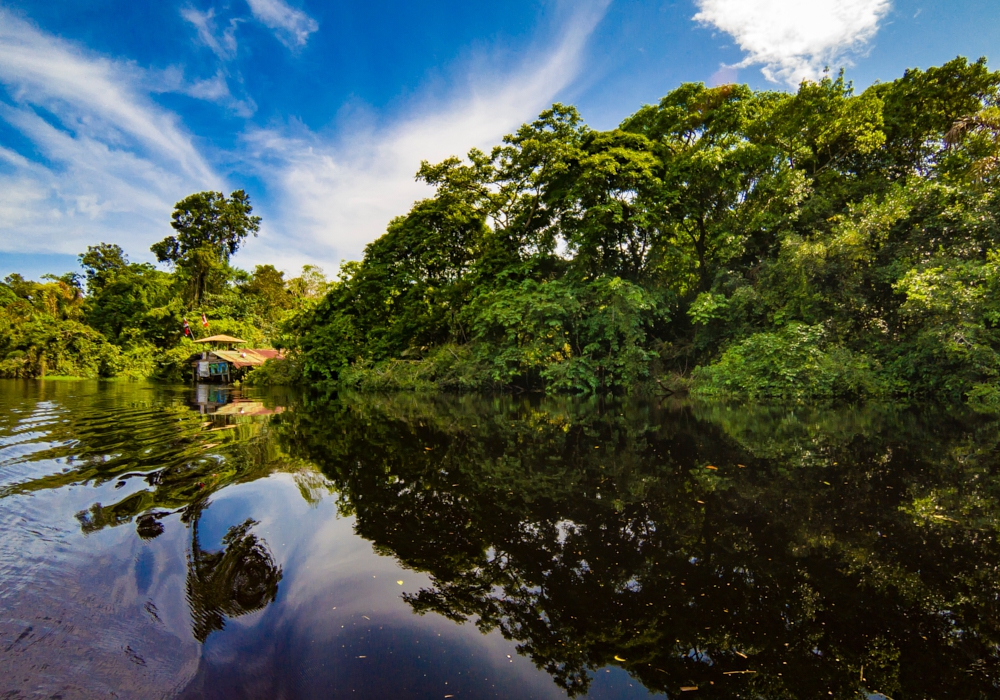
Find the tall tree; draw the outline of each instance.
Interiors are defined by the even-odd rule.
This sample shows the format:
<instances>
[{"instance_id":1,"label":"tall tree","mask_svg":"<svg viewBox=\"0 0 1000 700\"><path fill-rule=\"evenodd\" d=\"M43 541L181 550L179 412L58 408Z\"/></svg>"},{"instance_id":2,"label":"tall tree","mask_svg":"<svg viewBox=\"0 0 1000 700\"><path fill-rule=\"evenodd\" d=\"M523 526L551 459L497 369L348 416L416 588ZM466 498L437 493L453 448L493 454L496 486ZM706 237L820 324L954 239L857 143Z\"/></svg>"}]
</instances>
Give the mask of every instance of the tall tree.
<instances>
[{"instance_id":1,"label":"tall tree","mask_svg":"<svg viewBox=\"0 0 1000 700\"><path fill-rule=\"evenodd\" d=\"M88 246L86 252L79 255L79 263L84 270L88 292L92 295L100 292L114 277L118 273L126 268L129 264L128 258L121 247L116 244L109 244L103 242L95 246Z\"/></svg>"},{"instance_id":2,"label":"tall tree","mask_svg":"<svg viewBox=\"0 0 1000 700\"><path fill-rule=\"evenodd\" d=\"M184 273L188 283L189 302L197 305L215 281L224 276L230 259L250 234L256 236L259 230L261 218L253 215L249 197L244 190L236 190L227 198L222 193L209 191L193 194L177 203L173 212L171 226L178 233L153 245L151 249L160 262L168 262Z\"/></svg>"}]
</instances>

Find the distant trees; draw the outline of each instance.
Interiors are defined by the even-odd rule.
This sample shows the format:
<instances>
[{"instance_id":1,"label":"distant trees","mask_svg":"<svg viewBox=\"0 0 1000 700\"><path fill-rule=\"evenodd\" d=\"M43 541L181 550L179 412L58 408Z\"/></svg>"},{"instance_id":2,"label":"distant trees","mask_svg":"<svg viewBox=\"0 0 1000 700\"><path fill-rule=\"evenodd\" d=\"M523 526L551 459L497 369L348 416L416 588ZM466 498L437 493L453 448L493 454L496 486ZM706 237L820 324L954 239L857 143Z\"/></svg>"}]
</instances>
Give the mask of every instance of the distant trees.
<instances>
[{"instance_id":1,"label":"distant trees","mask_svg":"<svg viewBox=\"0 0 1000 700\"><path fill-rule=\"evenodd\" d=\"M99 332L85 323L85 299L72 274L62 277L47 276L47 282L26 281L20 274L11 274L0 285L0 377L18 378L51 375L73 375L94 376L114 373L118 354L116 348Z\"/></svg>"},{"instance_id":2,"label":"distant trees","mask_svg":"<svg viewBox=\"0 0 1000 700\"><path fill-rule=\"evenodd\" d=\"M289 279L272 265L259 265L252 274L230 266L231 257L260 226L260 217L253 215L248 195L239 189L228 198L217 192L198 192L177 203L171 222L176 234L152 246L159 260L171 264L172 271L161 270L148 263L132 263L119 245L104 242L88 247L78 258L84 274L46 275L41 282L27 281L15 273L0 284L0 377L31 377L54 373L81 376L112 376L181 378L193 348L183 334L183 319L189 316L195 334L207 332L198 322L204 313L213 332L237 335L256 345L287 344L282 326L289 317L318 302L329 286L321 269L306 265L300 277Z\"/></svg>"},{"instance_id":3,"label":"distant trees","mask_svg":"<svg viewBox=\"0 0 1000 700\"><path fill-rule=\"evenodd\" d=\"M128 267L128 260L122 248L115 244L101 243L95 246L88 246L87 251L79 255L80 266L84 269L88 292L92 295L101 291L116 274Z\"/></svg>"},{"instance_id":4,"label":"distant trees","mask_svg":"<svg viewBox=\"0 0 1000 700\"><path fill-rule=\"evenodd\" d=\"M384 235L367 245L363 259L344 264L332 284L312 267L293 280L267 263L250 272L231 267L231 258L261 226L245 191L195 193L176 204L171 223L175 233L151 247L170 272L132 263L115 244L94 246L81 256L87 297L74 276L54 279L46 289L31 291L13 279L0 292L12 328L45 306L78 307L82 320L127 355L184 358L181 316L207 314L213 331L281 345L296 356L291 374L363 388L506 388L587 393L687 385L704 394L773 397L908 395L971 401L983 409L1000 410L1000 167L1000 75L981 61L958 59L856 92L841 74L803 82L795 93L754 91L746 86L683 84L606 132L588 128L573 107L555 104L490 150L421 165L417 177L435 188L434 194L390 222Z\"/></svg>"}]
</instances>

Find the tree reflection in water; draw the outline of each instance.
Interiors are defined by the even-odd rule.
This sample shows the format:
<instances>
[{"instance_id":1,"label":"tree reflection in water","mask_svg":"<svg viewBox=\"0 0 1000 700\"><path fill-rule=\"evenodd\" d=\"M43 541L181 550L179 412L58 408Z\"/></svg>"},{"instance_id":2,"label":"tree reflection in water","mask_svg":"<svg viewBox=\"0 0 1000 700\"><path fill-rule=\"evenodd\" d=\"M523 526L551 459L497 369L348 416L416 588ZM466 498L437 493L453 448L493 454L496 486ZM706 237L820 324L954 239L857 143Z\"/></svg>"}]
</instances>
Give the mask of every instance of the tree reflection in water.
<instances>
[{"instance_id":1,"label":"tree reflection in water","mask_svg":"<svg viewBox=\"0 0 1000 700\"><path fill-rule=\"evenodd\" d=\"M671 694L697 686L699 697L848 698L879 691L893 700L1000 697L1000 525L999 420L982 416L881 409L732 408L721 405L394 396L305 398L290 410L266 418L202 416L176 404L118 411L110 428L100 394L81 394L62 420L52 422L34 460L65 460L66 469L4 486L0 498L87 483L113 485L100 491L115 502L94 503L77 515L84 533L132 523L141 539L157 538L178 513L190 529L187 587L196 638L203 640L227 618L259 610L273 602L283 574L250 520L230 528L219 551L206 551L199 539L198 522L214 493L279 472L290 473L310 502L334 489L342 513L356 516L356 530L381 552L431 576L432 584L407 599L415 611L474 621L484 631L499 630L573 695L587 690L592 670L618 664L652 690Z\"/></svg>"},{"instance_id":2,"label":"tree reflection in water","mask_svg":"<svg viewBox=\"0 0 1000 700\"><path fill-rule=\"evenodd\" d=\"M187 595L192 618L192 634L203 643L211 632L223 629L226 619L261 610L275 600L282 574L264 540L252 533L253 519L229 528L220 551L204 551L199 540L199 521L214 495L228 487L260 479L276 472L292 472L308 497L311 466L288 459L270 435L268 422L252 415L201 415L185 405L171 402L135 407L134 398L109 421L100 404L107 394L82 392L67 402L66 419L54 424L49 434L53 446L36 452L34 458L64 460L73 467L0 489L0 497L65 487L81 483L100 484L114 481L117 487L133 486L133 492L110 504L95 503L75 515L85 535L105 529L134 523L138 537L149 541L165 533L164 519L176 514L190 529L190 543L187 555ZM255 402L256 414L278 412Z\"/></svg>"},{"instance_id":3,"label":"tree reflection in water","mask_svg":"<svg viewBox=\"0 0 1000 700\"><path fill-rule=\"evenodd\" d=\"M197 518L191 528L192 536L188 564L187 591L193 624L192 633L199 642L204 642L210 633L224 628L226 617L236 617L261 610L275 600L282 575L281 568L276 565L266 544L250 531L257 522L251 519L229 529L222 542L224 546L221 551L209 552L202 549L199 540Z\"/></svg>"},{"instance_id":4,"label":"tree reflection in water","mask_svg":"<svg viewBox=\"0 0 1000 700\"><path fill-rule=\"evenodd\" d=\"M434 585L408 598L415 611L474 621L483 632L498 628L573 696L587 691L593 669L618 664L652 690L673 694L697 686L701 697L853 698L875 691L894 698L995 698L1000 674L998 514L997 422L965 416L917 416L902 412L727 409L719 406L659 408L652 405L462 400L425 402L400 397L319 403L281 417L286 450L316 462L338 487L343 512L357 515L357 532L410 568L430 572Z\"/></svg>"},{"instance_id":5,"label":"tree reflection in water","mask_svg":"<svg viewBox=\"0 0 1000 700\"><path fill-rule=\"evenodd\" d=\"M231 527L222 540L223 548L218 551L207 551L202 548L199 536L199 524L203 511L210 505L206 497L182 509L181 521L189 525L191 534L187 562L187 597L192 619L192 634L200 642L204 643L210 633L224 629L226 618L236 617L261 610L275 600L282 575L281 567L276 564L266 542L250 530L258 523L252 519ZM129 497L109 508L98 504L76 516L86 534L101 528L130 522L134 513L136 497ZM162 511L153 511L136 516L136 531L141 539L153 539L165 532L161 519L171 513Z\"/></svg>"}]
</instances>

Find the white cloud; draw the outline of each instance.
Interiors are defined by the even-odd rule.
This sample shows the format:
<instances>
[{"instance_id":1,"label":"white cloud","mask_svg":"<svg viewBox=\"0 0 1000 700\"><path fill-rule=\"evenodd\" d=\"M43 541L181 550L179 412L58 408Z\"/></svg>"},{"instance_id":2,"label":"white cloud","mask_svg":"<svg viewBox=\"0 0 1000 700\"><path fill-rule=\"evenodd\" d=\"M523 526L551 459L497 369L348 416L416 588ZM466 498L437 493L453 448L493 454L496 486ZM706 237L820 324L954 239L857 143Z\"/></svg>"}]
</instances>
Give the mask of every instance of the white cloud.
<instances>
[{"instance_id":1,"label":"white cloud","mask_svg":"<svg viewBox=\"0 0 1000 700\"><path fill-rule=\"evenodd\" d=\"M307 42L310 34L318 30L318 23L312 18L302 11L291 7L282 0L246 0L254 17L263 24L274 31L277 37L287 46L292 49L304 46Z\"/></svg>"},{"instance_id":2,"label":"white cloud","mask_svg":"<svg viewBox=\"0 0 1000 700\"><path fill-rule=\"evenodd\" d=\"M196 81L187 88L185 92L191 96L208 101L219 101L231 98L231 94L225 77L221 70L211 78Z\"/></svg>"},{"instance_id":3,"label":"white cloud","mask_svg":"<svg viewBox=\"0 0 1000 700\"><path fill-rule=\"evenodd\" d=\"M229 65L237 56L237 45L235 32L240 22L245 20L238 18L230 19L225 30L219 33L216 23L214 8L204 12L188 6L180 9L181 16L196 28L197 42L209 48L218 58L219 66L214 76L190 82L186 81L181 70L175 67L163 71L160 92L177 92L225 106L239 117L251 117L256 111L256 103L245 93L241 99L233 95L230 89L230 75ZM242 76L238 70L235 73L235 83L242 90Z\"/></svg>"},{"instance_id":4,"label":"white cloud","mask_svg":"<svg viewBox=\"0 0 1000 700\"><path fill-rule=\"evenodd\" d=\"M219 35L216 24L214 8L203 12L189 6L181 9L181 16L196 28L199 41L214 52L220 60L229 61L236 57L237 47L235 32L240 20L235 18L230 20L225 30Z\"/></svg>"},{"instance_id":5,"label":"white cloud","mask_svg":"<svg viewBox=\"0 0 1000 700\"><path fill-rule=\"evenodd\" d=\"M220 66L212 77L190 81L186 79L181 69L175 66L159 72L148 71L144 82L151 93L176 93L215 103L227 108L236 115L244 118L252 116L256 112L257 106L253 99L245 94L240 99L233 95L230 89L229 76L224 66ZM241 85L242 77L237 73L236 80L237 85Z\"/></svg>"},{"instance_id":6,"label":"white cloud","mask_svg":"<svg viewBox=\"0 0 1000 700\"><path fill-rule=\"evenodd\" d=\"M796 86L802 79L816 79L827 64L834 67L845 61L850 53L862 50L878 31L879 23L890 9L891 0L695 0L699 10L694 19L730 34L747 56L737 67L762 65L762 72L768 80Z\"/></svg>"},{"instance_id":7,"label":"white cloud","mask_svg":"<svg viewBox=\"0 0 1000 700\"><path fill-rule=\"evenodd\" d=\"M585 43L604 13L607 2L578 4L558 37L546 43L546 49L528 52L521 67L510 74L472 77L446 102L407 105L403 117L385 126L361 120L331 136L315 133L300 125L251 131L245 138L251 166L255 168L270 192L277 193L277 204L266 213L263 238L241 254L241 263L270 262L291 270L305 263L321 264L331 273L341 259L359 259L365 245L383 233L391 218L406 213L414 201L430 194L429 187L413 180L421 160L439 161L452 155L464 155L471 147L490 147L523 122L532 119L578 76Z\"/></svg>"},{"instance_id":8,"label":"white cloud","mask_svg":"<svg viewBox=\"0 0 1000 700\"><path fill-rule=\"evenodd\" d=\"M101 240L120 243L135 259L148 259L148 245L166 235L173 203L190 192L206 189L229 191L175 114L156 104L149 96L157 92L180 92L220 102L230 101L224 62L215 76L199 82L186 81L180 67L156 71L101 57L43 31L0 9L0 80L9 97L0 99L0 119L21 134L32 151L6 142L0 149L0 250L18 252L76 253ZM358 258L366 244L383 233L388 222L430 191L413 179L420 162L464 154L473 146L487 147L549 105L579 74L585 44L606 9L607 0L576 5L557 33L540 36L536 48L524 52L513 70L502 69L495 55L468 64L448 99L415 98L398 107L395 118L380 121L358 118L337 129L314 131L294 122L268 128L250 128L237 152L214 152L214 157L255 176L263 183L266 196L254 195L255 206L264 217L262 236L240 253L238 263L245 266L267 262L292 271L305 263L321 264L331 273L342 258Z\"/></svg>"},{"instance_id":9,"label":"white cloud","mask_svg":"<svg viewBox=\"0 0 1000 700\"><path fill-rule=\"evenodd\" d=\"M156 105L143 87L150 75L132 64L112 61L81 50L72 44L45 33L11 13L0 9L0 79L12 100L0 103L0 118L22 134L41 158L30 160L7 148L0 155L0 250L74 253L99 240L119 241L132 252L143 254L151 243L165 234L173 202L189 192L222 184L174 115Z\"/></svg>"},{"instance_id":10,"label":"white cloud","mask_svg":"<svg viewBox=\"0 0 1000 700\"><path fill-rule=\"evenodd\" d=\"M246 95L242 99L238 99L230 91L227 77L221 68L212 78L197 80L190 84L179 86L175 91L195 98L217 103L226 107L237 116L245 118L251 117L256 111L257 107L253 99Z\"/></svg>"}]
</instances>

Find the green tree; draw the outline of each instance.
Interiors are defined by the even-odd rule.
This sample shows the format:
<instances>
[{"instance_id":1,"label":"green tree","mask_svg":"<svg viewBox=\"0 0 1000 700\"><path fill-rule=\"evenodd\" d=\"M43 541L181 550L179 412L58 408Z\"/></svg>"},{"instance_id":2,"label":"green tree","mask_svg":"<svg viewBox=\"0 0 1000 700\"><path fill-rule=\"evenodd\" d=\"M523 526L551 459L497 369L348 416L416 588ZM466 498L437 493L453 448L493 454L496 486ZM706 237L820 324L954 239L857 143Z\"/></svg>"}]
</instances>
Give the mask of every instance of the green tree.
<instances>
[{"instance_id":1,"label":"green tree","mask_svg":"<svg viewBox=\"0 0 1000 700\"><path fill-rule=\"evenodd\" d=\"M329 282L321 267L307 264L303 266L300 276L287 281L287 288L297 303L314 302L322 297L329 288Z\"/></svg>"},{"instance_id":2,"label":"green tree","mask_svg":"<svg viewBox=\"0 0 1000 700\"><path fill-rule=\"evenodd\" d=\"M129 265L128 259L122 248L116 244L102 243L95 246L88 246L86 252L79 255L80 266L84 269L88 292L92 295L100 292L115 276Z\"/></svg>"},{"instance_id":3,"label":"green tree","mask_svg":"<svg viewBox=\"0 0 1000 700\"><path fill-rule=\"evenodd\" d=\"M294 299L287 287L283 272L279 271L272 265L258 265L244 288L246 292L257 300L259 313L270 320L274 320L283 312L292 307Z\"/></svg>"},{"instance_id":4,"label":"green tree","mask_svg":"<svg viewBox=\"0 0 1000 700\"><path fill-rule=\"evenodd\" d=\"M207 291L219 288L225 281L230 258L238 250L249 235L257 236L261 219L253 215L249 197L243 190L236 190L228 198L218 192L202 192L191 195L177 203L173 212L171 226L178 233L155 244L150 248L159 261L170 263L186 277L189 302L193 305L199 304Z\"/></svg>"},{"instance_id":5,"label":"green tree","mask_svg":"<svg viewBox=\"0 0 1000 700\"><path fill-rule=\"evenodd\" d=\"M83 322L85 300L73 274L42 283L25 280L21 275L13 274L4 279L0 300L0 377L35 377L49 374L94 377L114 374L120 352L101 333Z\"/></svg>"},{"instance_id":6,"label":"green tree","mask_svg":"<svg viewBox=\"0 0 1000 700\"><path fill-rule=\"evenodd\" d=\"M137 343L150 343L159 347L167 347L177 339L181 330L183 302L176 294L176 284L171 274L155 269L152 265L131 263L117 270L113 276L105 274L88 297L86 317L88 323L118 345L126 346Z\"/></svg>"}]
</instances>

